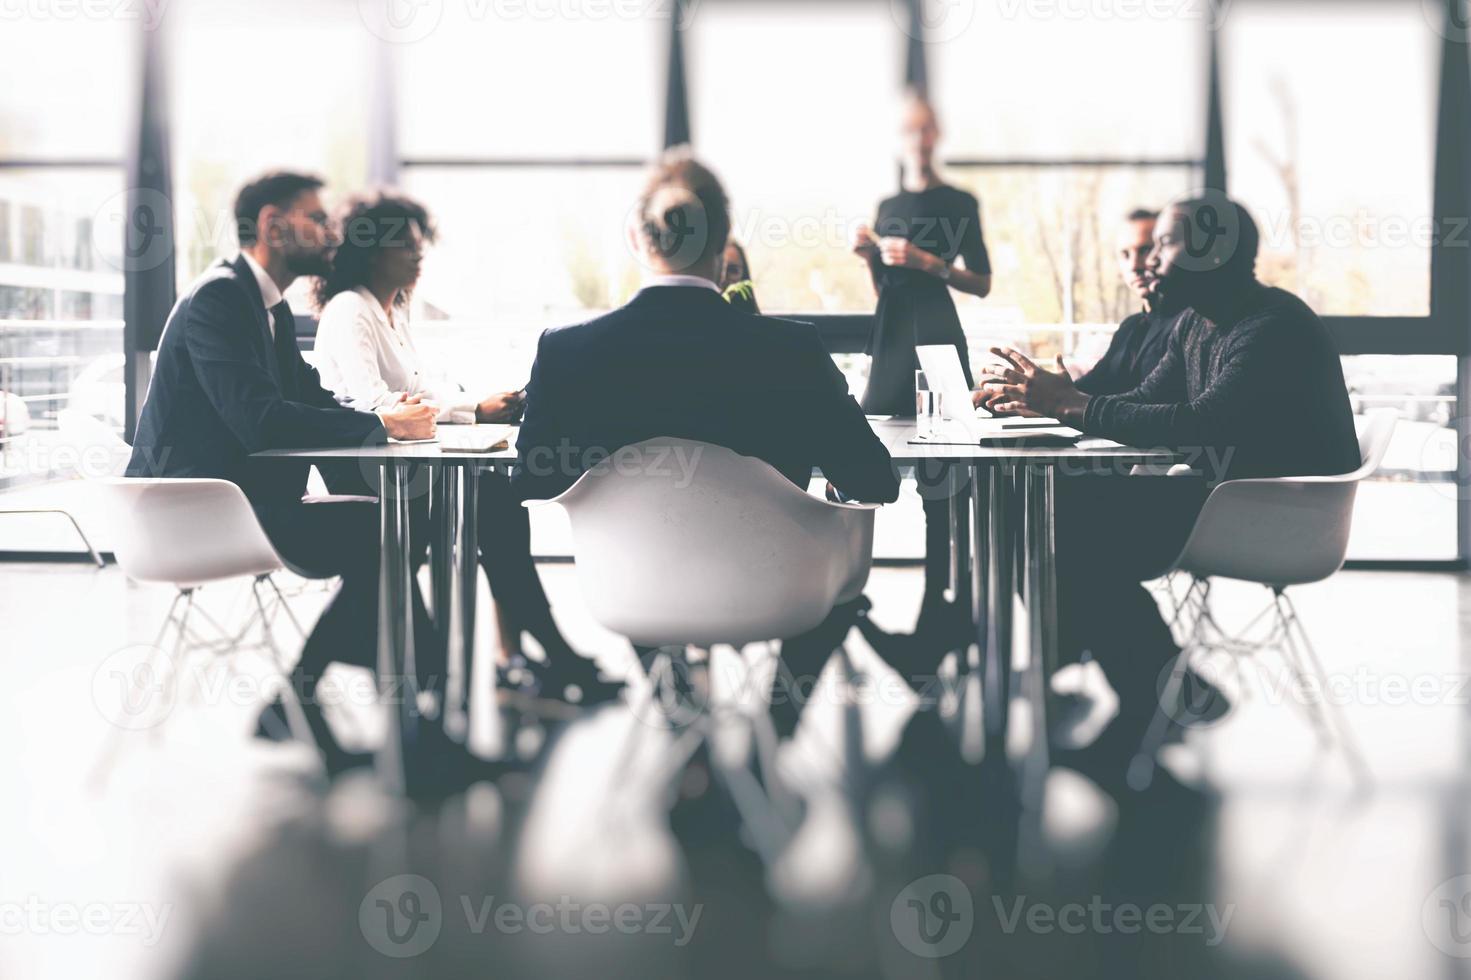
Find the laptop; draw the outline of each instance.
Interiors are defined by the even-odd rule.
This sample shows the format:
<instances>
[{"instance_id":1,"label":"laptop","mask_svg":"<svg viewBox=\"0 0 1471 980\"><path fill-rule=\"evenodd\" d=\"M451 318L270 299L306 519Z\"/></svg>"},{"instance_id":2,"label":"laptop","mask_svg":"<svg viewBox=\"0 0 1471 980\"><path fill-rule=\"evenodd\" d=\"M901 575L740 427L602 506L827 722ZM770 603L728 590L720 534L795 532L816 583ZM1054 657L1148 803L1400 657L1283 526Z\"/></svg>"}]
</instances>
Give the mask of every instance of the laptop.
<instances>
[{"instance_id":1,"label":"laptop","mask_svg":"<svg viewBox=\"0 0 1471 980\"><path fill-rule=\"evenodd\" d=\"M1055 419L977 417L957 349L954 345L925 345L916 348L920 364L932 389L941 392L943 419L936 424L934 433L909 440L913 444L945 445L1030 446L1062 446L1074 444L1083 436L1082 432Z\"/></svg>"}]
</instances>

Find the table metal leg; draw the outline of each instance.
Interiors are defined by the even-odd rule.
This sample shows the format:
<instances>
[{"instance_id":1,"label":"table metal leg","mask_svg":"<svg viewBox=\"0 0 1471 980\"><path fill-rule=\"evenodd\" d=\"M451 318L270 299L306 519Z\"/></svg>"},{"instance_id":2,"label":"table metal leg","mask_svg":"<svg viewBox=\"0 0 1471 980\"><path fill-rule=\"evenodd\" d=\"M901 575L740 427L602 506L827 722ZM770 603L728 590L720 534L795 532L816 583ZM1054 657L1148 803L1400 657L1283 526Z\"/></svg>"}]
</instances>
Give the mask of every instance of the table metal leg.
<instances>
[{"instance_id":1,"label":"table metal leg","mask_svg":"<svg viewBox=\"0 0 1471 980\"><path fill-rule=\"evenodd\" d=\"M417 681L415 667L413 618L410 589L414 588L410 547L410 531L408 461L385 459L380 497L380 563L377 667L379 695L389 710L385 741L376 758L376 770L390 792L401 794L407 790L407 762L418 733Z\"/></svg>"},{"instance_id":2,"label":"table metal leg","mask_svg":"<svg viewBox=\"0 0 1471 980\"><path fill-rule=\"evenodd\" d=\"M429 564L431 577L432 611L435 627L443 642L448 642L449 620L453 589L455 529L458 507L458 479L453 467L443 466L434 469L431 475Z\"/></svg>"},{"instance_id":3,"label":"table metal leg","mask_svg":"<svg viewBox=\"0 0 1471 980\"><path fill-rule=\"evenodd\" d=\"M478 467L472 462L445 470L446 483L453 487L452 529L453 551L453 586L449 600L446 630L448 647L444 721L446 732L459 742L468 736L468 688L473 664L479 568L478 558L479 546L477 529Z\"/></svg>"},{"instance_id":4,"label":"table metal leg","mask_svg":"<svg viewBox=\"0 0 1471 980\"><path fill-rule=\"evenodd\" d=\"M1025 595L1029 627L1030 651L1026 688L1033 716L1032 746L1025 765L1024 794L1029 800L1040 800L1041 787L1048 765L1048 725L1051 678L1057 662L1056 586L1053 557L1054 535L1054 469L1049 466L1026 467L1024 474L1026 571Z\"/></svg>"},{"instance_id":5,"label":"table metal leg","mask_svg":"<svg viewBox=\"0 0 1471 980\"><path fill-rule=\"evenodd\" d=\"M992 464L987 469L989 518L987 522L988 539L986 559L989 563L986 604L988 612L984 651L986 722L987 734L993 737L1004 737L1009 706L1012 641L1014 546L1012 537L1010 495L1012 476L1010 464Z\"/></svg>"},{"instance_id":6,"label":"table metal leg","mask_svg":"<svg viewBox=\"0 0 1471 980\"><path fill-rule=\"evenodd\" d=\"M1038 567L1038 603L1041 613L1041 631L1033 646L1038 653L1043 683L1043 694L1049 708L1052 697L1050 681L1060 662L1060 638L1058 622L1056 560L1056 468L1049 465L1034 473L1033 495L1037 497L1038 517L1038 534L1036 560Z\"/></svg>"},{"instance_id":7,"label":"table metal leg","mask_svg":"<svg viewBox=\"0 0 1471 980\"><path fill-rule=\"evenodd\" d=\"M989 519L990 514L988 466L973 463L970 467L971 541L971 582L970 604L976 631L977 664L966 666L978 666L984 662L990 618L988 605L990 561L988 551Z\"/></svg>"},{"instance_id":8,"label":"table metal leg","mask_svg":"<svg viewBox=\"0 0 1471 980\"><path fill-rule=\"evenodd\" d=\"M970 559L969 510L967 503L970 493L968 467L955 465L948 468L946 479L949 507L950 545L949 589L951 601L960 604L964 602Z\"/></svg>"}]
</instances>

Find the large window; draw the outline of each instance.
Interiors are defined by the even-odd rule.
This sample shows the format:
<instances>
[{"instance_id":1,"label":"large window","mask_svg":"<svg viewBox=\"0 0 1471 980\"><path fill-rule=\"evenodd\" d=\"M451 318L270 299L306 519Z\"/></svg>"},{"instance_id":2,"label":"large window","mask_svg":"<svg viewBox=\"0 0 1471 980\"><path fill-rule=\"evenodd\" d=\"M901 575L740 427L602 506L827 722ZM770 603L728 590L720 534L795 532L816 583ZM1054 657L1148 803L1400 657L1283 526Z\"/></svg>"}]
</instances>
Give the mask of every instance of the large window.
<instances>
[{"instance_id":1,"label":"large window","mask_svg":"<svg viewBox=\"0 0 1471 980\"><path fill-rule=\"evenodd\" d=\"M137 69L135 55L138 25L121 19L85 17L79 5L70 18L60 14L66 5L56 5L56 16L5 17L0 35L0 160L94 161L120 160L136 94Z\"/></svg>"},{"instance_id":2,"label":"large window","mask_svg":"<svg viewBox=\"0 0 1471 980\"><path fill-rule=\"evenodd\" d=\"M1379 316L1428 315L1435 102L1439 40L1419 3L1283 3L1278 0L1240 0L1232 6L1222 40L1225 115L1231 193L1249 205L1261 226L1264 247L1258 271L1266 281L1294 291L1321 314Z\"/></svg>"},{"instance_id":3,"label":"large window","mask_svg":"<svg viewBox=\"0 0 1471 980\"><path fill-rule=\"evenodd\" d=\"M232 210L234 194L244 180L268 169L283 168L317 173L328 181L327 199L361 187L367 178L366 151L372 102L372 39L352 4L304 3L293 0L212 0L208 3L180 3L170 8L167 23L173 96L174 198L180 286L189 282L216 258L237 250ZM294 306L305 311L305 282L290 290ZM272 67L262 71L263 58Z\"/></svg>"},{"instance_id":4,"label":"large window","mask_svg":"<svg viewBox=\"0 0 1471 980\"><path fill-rule=\"evenodd\" d=\"M1087 358L1101 354L1110 333L1122 319L1139 309L1139 300L1126 288L1115 257L1116 244L1127 214L1137 207L1157 208L1188 190L1195 168L1183 166L990 167L962 166L951 168L954 181L979 197L993 272L993 291L985 300L956 296L957 305L972 342L970 346L978 365L988 345L978 342L990 338L1023 339L1042 358L1061 353Z\"/></svg>"},{"instance_id":5,"label":"large window","mask_svg":"<svg viewBox=\"0 0 1471 980\"><path fill-rule=\"evenodd\" d=\"M1148 3L942 3L931 3L930 86L944 118L947 153L962 158L1064 160L1070 159L1191 160L1199 157L1204 144L1203 112L1206 102L1204 60L1210 4L1193 0L1154 0Z\"/></svg>"},{"instance_id":6,"label":"large window","mask_svg":"<svg viewBox=\"0 0 1471 980\"><path fill-rule=\"evenodd\" d=\"M66 408L94 415L121 431L123 425L121 212L124 133L136 76L128 26L117 22L58 17L9 22L0 34L0 490L34 485L58 474L64 454L59 451L58 416Z\"/></svg>"},{"instance_id":7,"label":"large window","mask_svg":"<svg viewBox=\"0 0 1471 980\"><path fill-rule=\"evenodd\" d=\"M898 112L904 39L895 22L889 0L862 0L841 4L800 1L778 4L707 0L696 6L689 33L691 112L695 149L722 177L733 200L734 235L747 246L760 301L771 311L872 311L875 295L865 266L847 248L853 225L873 221L879 201L897 191Z\"/></svg>"},{"instance_id":8,"label":"large window","mask_svg":"<svg viewBox=\"0 0 1471 980\"><path fill-rule=\"evenodd\" d=\"M1457 558L1456 525L1459 494L1455 478L1459 443L1456 431L1456 358L1449 356L1404 356L1364 355L1342 358L1353 407L1358 415L1381 409L1397 410L1399 417L1391 444L1378 473L1359 487L1349 554L1350 559L1396 559L1447 560Z\"/></svg>"},{"instance_id":9,"label":"large window","mask_svg":"<svg viewBox=\"0 0 1471 980\"><path fill-rule=\"evenodd\" d=\"M510 388L525 385L540 330L579 321L625 302L639 286L639 270L622 232L638 188L637 168L516 167L442 168L425 166L406 169L403 183L429 207L439 230L439 242L428 254L413 306L418 331L432 345L439 342L447 362L459 365L461 383Z\"/></svg>"},{"instance_id":10,"label":"large window","mask_svg":"<svg viewBox=\"0 0 1471 980\"><path fill-rule=\"evenodd\" d=\"M429 5L441 13L439 23L420 40L398 45L398 123L401 153L409 160L456 160L648 158L659 149L664 73L671 3L623 4L555 4L534 1L523 3L449 3Z\"/></svg>"},{"instance_id":11,"label":"large window","mask_svg":"<svg viewBox=\"0 0 1471 980\"><path fill-rule=\"evenodd\" d=\"M804 314L870 312L876 300L864 266L848 252L848 233L898 187L897 135L906 61L918 55L941 118L944 177L978 196L995 279L989 298L956 297L974 353L1001 339L1088 363L1136 301L1122 288L1112 255L1121 218L1134 207L1159 207L1203 182L1211 44L1218 46L1228 187L1262 222L1261 277L1299 294L1352 343L1343 364L1358 411L1391 404L1404 418L1384 474L1361 493L1353 557L1433 558L1454 555L1462 502L1453 497L1456 364L1444 334L1468 328L1439 319L1422 333L1438 354L1390 337L1382 348L1421 356L1384 356L1364 318L1389 317L1385 332L1430 316L1429 262L1439 231L1430 222L1440 38L1428 20L1439 0L1161 0L1137 4L923 2L924 45L915 46L905 0L686 0L676 35L674 0L634 4L304 2L300 0L180 0L159 11L168 71L179 284L236 248L230 204L243 179L271 167L313 170L328 179L328 203L388 172L432 209L441 232L414 300L420 342L478 388L523 384L541 329L586 318L626 301L640 281L625 235L643 164L661 149L671 115L671 39L682 41L685 103L694 149L726 182L765 310ZM141 31L161 26L127 18L65 17L59 4L0 31L0 390L0 444L10 479L53 475L27 448L52 437L63 406L122 423L121 163L132 137ZM861 385L865 359L851 357L849 376ZM304 281L291 297L306 312Z\"/></svg>"},{"instance_id":12,"label":"large window","mask_svg":"<svg viewBox=\"0 0 1471 980\"><path fill-rule=\"evenodd\" d=\"M1139 304L1124 288L1113 254L1124 215L1138 207L1157 209L1198 183L1204 142L1206 4L1182 2L1078 8L1067 5L987 4L942 6L930 10L932 41L927 59L933 98L940 112L950 178L978 196L994 274L992 293L984 301L962 296L957 305L973 341L1009 335L1046 357L1062 351L1087 359L1097 355L1113 327Z\"/></svg>"},{"instance_id":13,"label":"large window","mask_svg":"<svg viewBox=\"0 0 1471 980\"><path fill-rule=\"evenodd\" d=\"M568 17L536 4L445 4L438 24L419 40L394 46L401 183L430 207L441 233L415 297L415 312L427 344L458 355L465 382L510 387L524 384L539 331L621 305L638 287L638 268L623 235L643 162L657 154L662 136L664 78L672 4L587 6L584 16Z\"/></svg>"}]
</instances>

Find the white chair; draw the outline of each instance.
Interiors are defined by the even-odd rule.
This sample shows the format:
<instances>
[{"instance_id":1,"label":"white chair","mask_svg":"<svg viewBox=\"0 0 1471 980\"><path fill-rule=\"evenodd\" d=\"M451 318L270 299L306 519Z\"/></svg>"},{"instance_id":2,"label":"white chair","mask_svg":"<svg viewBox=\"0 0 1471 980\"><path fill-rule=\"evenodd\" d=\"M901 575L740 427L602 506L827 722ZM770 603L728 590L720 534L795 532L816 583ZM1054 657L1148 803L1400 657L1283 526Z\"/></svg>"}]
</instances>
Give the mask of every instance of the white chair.
<instances>
[{"instance_id":1,"label":"white chair","mask_svg":"<svg viewBox=\"0 0 1471 980\"><path fill-rule=\"evenodd\" d=\"M274 612L282 611L301 635L305 634L271 576L285 567L306 578L321 577L289 565L272 546L242 490L231 482L214 479L105 478L97 482L114 537L114 553L121 568L133 581L171 585L178 590L153 645L160 649L172 626L175 634L171 657L177 662L189 649L235 650L259 623L262 645L270 651L278 669L284 670L272 630ZM223 627L194 601L196 591L205 585L250 576L254 609L245 625L234 632ZM314 745L303 711L287 682L282 696L293 736ZM215 637L207 639L191 627L191 617L196 614L214 628Z\"/></svg>"},{"instance_id":2,"label":"white chair","mask_svg":"<svg viewBox=\"0 0 1471 980\"><path fill-rule=\"evenodd\" d=\"M1378 470L1396 426L1397 411L1385 409L1369 413L1357 433L1362 463L1358 469L1341 475L1227 481L1217 486L1209 496L1180 555L1166 576L1187 576L1190 585L1174 614L1183 634L1182 651L1161 694L1161 704L1129 769L1129 785L1142 790L1152 781L1156 756L1170 725L1168 706L1178 703L1192 659L1207 650L1224 650L1237 667L1236 657L1266 648L1278 648L1306 700L1309 716L1323 744L1332 744L1335 726L1342 751L1356 776L1367 777L1367 767L1346 725L1337 710L1332 724L1320 698L1307 694L1306 679L1310 669L1325 691L1322 666L1286 589L1327 579L1341 568L1346 556L1358 484ZM1234 635L1221 628L1210 608L1210 580L1223 577L1263 585L1273 594L1270 606ZM1247 634L1265 618L1271 625L1266 637L1249 641Z\"/></svg>"},{"instance_id":3,"label":"white chair","mask_svg":"<svg viewBox=\"0 0 1471 980\"><path fill-rule=\"evenodd\" d=\"M618 451L554 500L527 504L559 504L569 516L579 586L595 620L640 647L659 648L648 669L653 688L649 703L661 705L670 727L688 727L679 744L691 753L716 730L704 706L676 721L673 716L684 710L679 672L685 647L741 646L797 636L818 626L838 604L860 598L871 568L876 505L830 503L806 493L765 462L710 444L676 439L654 439ZM747 769L723 765L715 752L716 770L727 787L760 854L773 861L791 827L774 782L762 788ZM775 737L768 715L747 717L764 772L775 772ZM638 739L637 725L622 758L627 767ZM676 750L670 775L679 772L688 756Z\"/></svg>"},{"instance_id":4,"label":"white chair","mask_svg":"<svg viewBox=\"0 0 1471 980\"><path fill-rule=\"evenodd\" d=\"M799 635L819 625L836 605L861 596L871 566L875 505L830 503L804 492L765 462L717 446L685 440L658 439L623 448L554 500L527 503L560 505L570 517L579 584L595 620L639 646L737 646Z\"/></svg>"}]
</instances>

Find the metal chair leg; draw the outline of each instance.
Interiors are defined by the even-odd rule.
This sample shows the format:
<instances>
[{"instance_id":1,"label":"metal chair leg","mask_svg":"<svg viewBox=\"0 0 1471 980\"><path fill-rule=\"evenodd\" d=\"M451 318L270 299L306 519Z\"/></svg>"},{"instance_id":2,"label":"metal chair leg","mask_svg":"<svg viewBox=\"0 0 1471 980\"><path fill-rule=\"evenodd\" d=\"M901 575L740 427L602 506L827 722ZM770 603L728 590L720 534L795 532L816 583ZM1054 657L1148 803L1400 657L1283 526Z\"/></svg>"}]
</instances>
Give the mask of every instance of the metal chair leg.
<instances>
[{"instance_id":1,"label":"metal chair leg","mask_svg":"<svg viewBox=\"0 0 1471 980\"><path fill-rule=\"evenodd\" d=\"M54 514L64 517L70 522L87 551L98 568L106 567L104 561L73 515L66 510L54 508L9 508L0 510L0 514Z\"/></svg>"},{"instance_id":2,"label":"metal chair leg","mask_svg":"<svg viewBox=\"0 0 1471 980\"><path fill-rule=\"evenodd\" d=\"M1157 765L1156 755L1164 743L1171 721L1166 705L1173 704L1182 696L1185 679L1196 647L1192 645L1182 649L1176 660L1146 732L1137 751L1128 766L1126 780L1129 786L1136 791L1143 791L1151 785Z\"/></svg>"},{"instance_id":3,"label":"metal chair leg","mask_svg":"<svg viewBox=\"0 0 1471 980\"><path fill-rule=\"evenodd\" d=\"M1317 701L1311 703L1312 712L1316 717L1315 725L1324 744L1336 744L1356 780L1362 784L1372 783L1372 773L1352 731L1343 715L1341 708L1330 701L1325 704ZM1284 590L1276 589L1274 593L1274 605L1281 620L1284 632L1284 645L1300 676L1304 673L1304 664L1312 670L1325 697L1328 688L1326 673L1291 600Z\"/></svg>"}]
</instances>

